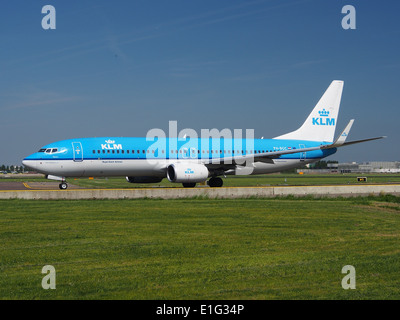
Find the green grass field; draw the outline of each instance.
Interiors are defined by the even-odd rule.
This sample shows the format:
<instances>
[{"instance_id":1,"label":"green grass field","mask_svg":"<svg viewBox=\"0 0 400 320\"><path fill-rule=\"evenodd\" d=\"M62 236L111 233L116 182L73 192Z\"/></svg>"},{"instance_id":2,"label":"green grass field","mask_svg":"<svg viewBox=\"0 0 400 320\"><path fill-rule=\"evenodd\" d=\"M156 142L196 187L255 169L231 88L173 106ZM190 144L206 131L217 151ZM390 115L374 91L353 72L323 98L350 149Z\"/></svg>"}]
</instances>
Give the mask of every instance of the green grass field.
<instances>
[{"instance_id":1,"label":"green grass field","mask_svg":"<svg viewBox=\"0 0 400 320\"><path fill-rule=\"evenodd\" d=\"M364 198L338 199L291 198L218 200L204 199L164 200L117 200L57 201L0 200L0 207L0 299L400 299L400 198L392 196ZM344 275L341 271L346 264L356 268L356 290L344 290L340 284ZM56 290L44 290L41 286L44 265L53 265L56 270Z\"/></svg>"}]
</instances>

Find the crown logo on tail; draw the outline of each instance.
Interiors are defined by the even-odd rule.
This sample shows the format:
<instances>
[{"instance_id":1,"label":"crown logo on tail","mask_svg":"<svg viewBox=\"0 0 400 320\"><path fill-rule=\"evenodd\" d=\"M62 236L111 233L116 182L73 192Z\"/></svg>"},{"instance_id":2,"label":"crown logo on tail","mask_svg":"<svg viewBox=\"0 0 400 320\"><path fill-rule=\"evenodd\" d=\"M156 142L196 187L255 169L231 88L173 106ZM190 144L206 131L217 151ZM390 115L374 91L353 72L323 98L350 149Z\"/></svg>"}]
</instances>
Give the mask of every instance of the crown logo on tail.
<instances>
[{"instance_id":1,"label":"crown logo on tail","mask_svg":"<svg viewBox=\"0 0 400 320\"><path fill-rule=\"evenodd\" d=\"M319 115L322 117L328 117L330 112L325 110L324 108L322 111L318 111Z\"/></svg>"}]
</instances>

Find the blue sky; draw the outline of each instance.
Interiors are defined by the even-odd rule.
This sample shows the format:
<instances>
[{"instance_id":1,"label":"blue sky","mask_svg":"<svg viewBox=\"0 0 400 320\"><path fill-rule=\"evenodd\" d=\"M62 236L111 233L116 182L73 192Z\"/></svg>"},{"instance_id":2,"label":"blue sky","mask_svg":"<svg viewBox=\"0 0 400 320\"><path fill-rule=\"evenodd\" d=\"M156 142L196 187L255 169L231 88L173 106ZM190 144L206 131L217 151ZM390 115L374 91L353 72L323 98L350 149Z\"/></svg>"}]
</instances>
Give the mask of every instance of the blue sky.
<instances>
[{"instance_id":1,"label":"blue sky","mask_svg":"<svg viewBox=\"0 0 400 320\"><path fill-rule=\"evenodd\" d=\"M400 161L399 140L400 37L399 2L391 0L377 1L357 0L268 0L240 1L236 0L102 1L11 0L4 2L0 15L0 142L2 146L0 164L20 164L23 158L48 143L69 138L111 136L144 136L151 128L161 128L167 132L169 120L178 120L178 129L193 128L199 133L202 128L255 129L255 137L271 138L293 130L301 125L332 80L341 80L345 82L337 130L337 134L352 117L356 119L350 135L351 140L387 135L387 139L343 148L328 159L342 161ZM56 30L45 30L41 28L42 6L52 4L56 10ZM348 3L356 8L356 30L343 30L341 8Z\"/></svg>"}]
</instances>

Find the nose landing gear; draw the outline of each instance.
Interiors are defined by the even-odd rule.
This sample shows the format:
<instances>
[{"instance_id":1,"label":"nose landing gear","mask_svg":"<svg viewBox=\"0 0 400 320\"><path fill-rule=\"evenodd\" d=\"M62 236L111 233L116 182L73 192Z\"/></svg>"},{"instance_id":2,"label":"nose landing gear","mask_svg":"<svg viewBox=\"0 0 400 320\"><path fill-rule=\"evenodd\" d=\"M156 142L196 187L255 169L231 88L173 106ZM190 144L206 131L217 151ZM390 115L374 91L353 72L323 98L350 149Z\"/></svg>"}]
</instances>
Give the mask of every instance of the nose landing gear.
<instances>
[{"instance_id":1,"label":"nose landing gear","mask_svg":"<svg viewBox=\"0 0 400 320\"><path fill-rule=\"evenodd\" d=\"M59 188L62 190L66 190L68 188L68 184L66 182L62 182L59 184Z\"/></svg>"}]
</instances>

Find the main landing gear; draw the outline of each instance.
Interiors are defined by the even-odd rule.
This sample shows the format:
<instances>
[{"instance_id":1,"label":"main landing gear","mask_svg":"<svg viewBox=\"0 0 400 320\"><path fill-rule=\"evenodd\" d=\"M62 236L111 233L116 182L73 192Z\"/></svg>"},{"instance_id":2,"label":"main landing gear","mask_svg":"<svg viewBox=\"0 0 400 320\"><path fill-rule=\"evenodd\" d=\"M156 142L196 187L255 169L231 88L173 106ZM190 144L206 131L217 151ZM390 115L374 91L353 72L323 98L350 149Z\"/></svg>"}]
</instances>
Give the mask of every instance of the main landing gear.
<instances>
[{"instance_id":1,"label":"main landing gear","mask_svg":"<svg viewBox=\"0 0 400 320\"><path fill-rule=\"evenodd\" d=\"M196 185L196 183L182 183L183 187L188 188L194 188Z\"/></svg>"},{"instance_id":2,"label":"main landing gear","mask_svg":"<svg viewBox=\"0 0 400 320\"><path fill-rule=\"evenodd\" d=\"M211 177L207 183L210 187L222 187L223 183L223 180L221 178L217 177L212 177L212 179Z\"/></svg>"},{"instance_id":3,"label":"main landing gear","mask_svg":"<svg viewBox=\"0 0 400 320\"><path fill-rule=\"evenodd\" d=\"M223 181L221 178L217 177L211 177L207 182L207 184L211 187L222 187L223 183ZM188 188L194 188L196 185L196 183L182 183L183 187Z\"/></svg>"},{"instance_id":4,"label":"main landing gear","mask_svg":"<svg viewBox=\"0 0 400 320\"><path fill-rule=\"evenodd\" d=\"M59 188L62 190L66 190L68 188L68 184L64 181L59 184Z\"/></svg>"}]
</instances>

